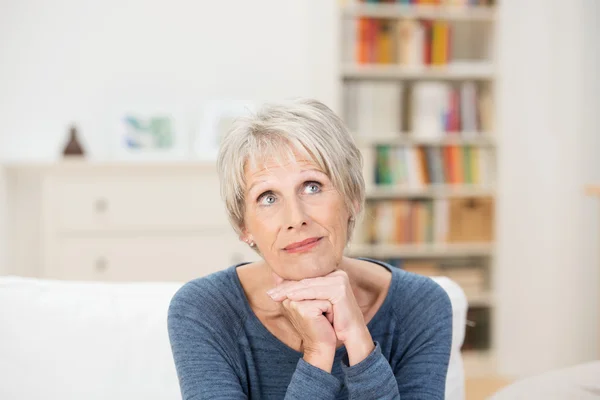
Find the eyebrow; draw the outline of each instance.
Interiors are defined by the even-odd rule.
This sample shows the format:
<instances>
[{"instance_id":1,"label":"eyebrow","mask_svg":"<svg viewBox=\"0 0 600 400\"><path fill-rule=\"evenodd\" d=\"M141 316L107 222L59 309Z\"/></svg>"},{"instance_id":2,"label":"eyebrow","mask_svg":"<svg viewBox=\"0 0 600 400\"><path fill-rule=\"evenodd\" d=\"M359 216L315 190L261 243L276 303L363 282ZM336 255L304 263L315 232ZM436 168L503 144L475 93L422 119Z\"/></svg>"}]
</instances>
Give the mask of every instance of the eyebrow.
<instances>
[{"instance_id":1,"label":"eyebrow","mask_svg":"<svg viewBox=\"0 0 600 400\"><path fill-rule=\"evenodd\" d=\"M249 194L251 193L254 188L255 187L263 183L267 183L269 181L265 180L259 180L261 181L256 181L252 183L247 192ZM314 169L309 169L301 171L302 176L303 175L306 174L310 172L316 172L323 175L327 175L324 172L318 169L316 169L312 168Z\"/></svg>"}]
</instances>

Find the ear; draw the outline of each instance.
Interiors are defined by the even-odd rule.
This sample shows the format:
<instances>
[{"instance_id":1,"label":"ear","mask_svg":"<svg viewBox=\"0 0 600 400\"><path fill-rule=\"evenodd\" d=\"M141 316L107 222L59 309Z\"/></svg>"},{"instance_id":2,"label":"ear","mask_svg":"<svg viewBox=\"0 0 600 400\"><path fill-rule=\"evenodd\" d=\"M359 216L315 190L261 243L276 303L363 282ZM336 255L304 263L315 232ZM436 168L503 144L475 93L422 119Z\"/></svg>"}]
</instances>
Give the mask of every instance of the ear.
<instances>
[{"instance_id":1,"label":"ear","mask_svg":"<svg viewBox=\"0 0 600 400\"><path fill-rule=\"evenodd\" d=\"M253 242L253 238L246 228L244 228L243 227L242 232L239 236L239 239L244 242L249 244L249 243Z\"/></svg>"}]
</instances>

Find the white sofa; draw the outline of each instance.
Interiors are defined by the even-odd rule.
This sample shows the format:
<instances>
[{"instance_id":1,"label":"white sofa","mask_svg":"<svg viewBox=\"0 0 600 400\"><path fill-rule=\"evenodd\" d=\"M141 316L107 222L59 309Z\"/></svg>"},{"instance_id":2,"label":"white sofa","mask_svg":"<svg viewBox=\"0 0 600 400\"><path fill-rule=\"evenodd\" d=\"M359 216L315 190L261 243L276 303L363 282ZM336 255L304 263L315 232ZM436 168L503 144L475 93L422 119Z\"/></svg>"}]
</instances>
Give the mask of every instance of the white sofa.
<instances>
[{"instance_id":1,"label":"white sofa","mask_svg":"<svg viewBox=\"0 0 600 400\"><path fill-rule=\"evenodd\" d=\"M169 301L182 283L108 283L60 281L13 277L0 277L0 400L31 400L35 399L58 400L82 399L123 400L180 399L180 394L166 327L166 320ZM464 400L464 374L460 350L464 337L467 306L466 297L458 285L445 277L435 279L448 293L452 302L454 314L453 346L446 391L446 400Z\"/></svg>"}]
</instances>

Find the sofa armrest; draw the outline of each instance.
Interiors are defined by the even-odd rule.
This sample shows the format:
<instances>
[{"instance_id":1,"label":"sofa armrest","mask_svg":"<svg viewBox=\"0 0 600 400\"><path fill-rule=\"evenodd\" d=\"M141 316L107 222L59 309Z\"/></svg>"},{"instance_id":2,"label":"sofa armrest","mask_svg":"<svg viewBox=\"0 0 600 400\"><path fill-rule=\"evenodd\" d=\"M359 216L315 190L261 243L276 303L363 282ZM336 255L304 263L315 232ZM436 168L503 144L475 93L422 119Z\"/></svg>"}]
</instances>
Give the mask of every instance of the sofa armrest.
<instances>
[{"instance_id":1,"label":"sofa armrest","mask_svg":"<svg viewBox=\"0 0 600 400\"><path fill-rule=\"evenodd\" d=\"M465 378L463 361L461 351L465 336L466 321L468 306L468 302L465 293L457 283L446 277L433 277L432 279L442 287L447 293L451 301L453 314L453 333L451 354L446 383L446 400L463 400L465 397Z\"/></svg>"}]
</instances>

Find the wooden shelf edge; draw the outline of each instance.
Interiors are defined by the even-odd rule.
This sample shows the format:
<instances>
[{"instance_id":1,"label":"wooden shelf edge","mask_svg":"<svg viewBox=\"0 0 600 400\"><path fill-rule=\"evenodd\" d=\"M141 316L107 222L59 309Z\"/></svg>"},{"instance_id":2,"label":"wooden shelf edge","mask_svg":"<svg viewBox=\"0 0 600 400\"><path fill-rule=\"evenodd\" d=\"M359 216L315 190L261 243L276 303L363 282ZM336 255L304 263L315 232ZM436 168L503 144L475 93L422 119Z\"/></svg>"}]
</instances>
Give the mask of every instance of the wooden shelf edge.
<instances>
[{"instance_id":1,"label":"wooden shelf edge","mask_svg":"<svg viewBox=\"0 0 600 400\"><path fill-rule=\"evenodd\" d=\"M448 244L444 243L426 244L408 244L404 245L384 244L351 244L347 252L351 256L356 256L390 258L406 257L411 258L448 257L488 256L492 255L494 251L494 244L493 243L464 243Z\"/></svg>"},{"instance_id":2,"label":"wooden shelf edge","mask_svg":"<svg viewBox=\"0 0 600 400\"><path fill-rule=\"evenodd\" d=\"M584 189L585 189L585 194L589 196L596 196L600 197L600 185L596 184L593 185L589 184L591 185L586 185Z\"/></svg>"},{"instance_id":3,"label":"wooden shelf edge","mask_svg":"<svg viewBox=\"0 0 600 400\"><path fill-rule=\"evenodd\" d=\"M466 377L480 377L493 376L497 374L496 359L496 355L494 349L488 349L484 350L462 350L461 353Z\"/></svg>"},{"instance_id":4,"label":"wooden shelf edge","mask_svg":"<svg viewBox=\"0 0 600 400\"><path fill-rule=\"evenodd\" d=\"M461 145L496 146L495 134L475 132L458 132L456 133L444 133L437 137L424 137L417 134L409 133L401 133L385 135L362 136L354 132L353 135L358 145L363 146L383 145L398 146L423 145L443 146L446 145Z\"/></svg>"},{"instance_id":5,"label":"wooden shelf edge","mask_svg":"<svg viewBox=\"0 0 600 400\"><path fill-rule=\"evenodd\" d=\"M466 294L469 307L493 307L494 303L493 299L492 292L483 292L476 294Z\"/></svg>"},{"instance_id":6,"label":"wooden shelf edge","mask_svg":"<svg viewBox=\"0 0 600 400\"><path fill-rule=\"evenodd\" d=\"M496 11L495 7L489 6L471 6L449 5L416 5L394 4L351 4L342 6L342 14L346 17L396 18L404 17L407 18L426 18L450 20L485 21L493 22L496 18Z\"/></svg>"},{"instance_id":7,"label":"wooden shelf edge","mask_svg":"<svg viewBox=\"0 0 600 400\"><path fill-rule=\"evenodd\" d=\"M407 66L392 64L343 64L341 68L341 76L348 79L356 78L391 79L419 79L464 80L488 80L494 78L495 72L492 64L487 62L477 63L466 63L457 62L441 66Z\"/></svg>"},{"instance_id":8,"label":"wooden shelf edge","mask_svg":"<svg viewBox=\"0 0 600 400\"><path fill-rule=\"evenodd\" d=\"M487 185L447 185L420 187L410 187L382 186L371 186L366 189L366 199L387 199L400 198L423 197L439 198L452 197L474 197L495 196L495 186Z\"/></svg>"}]
</instances>

